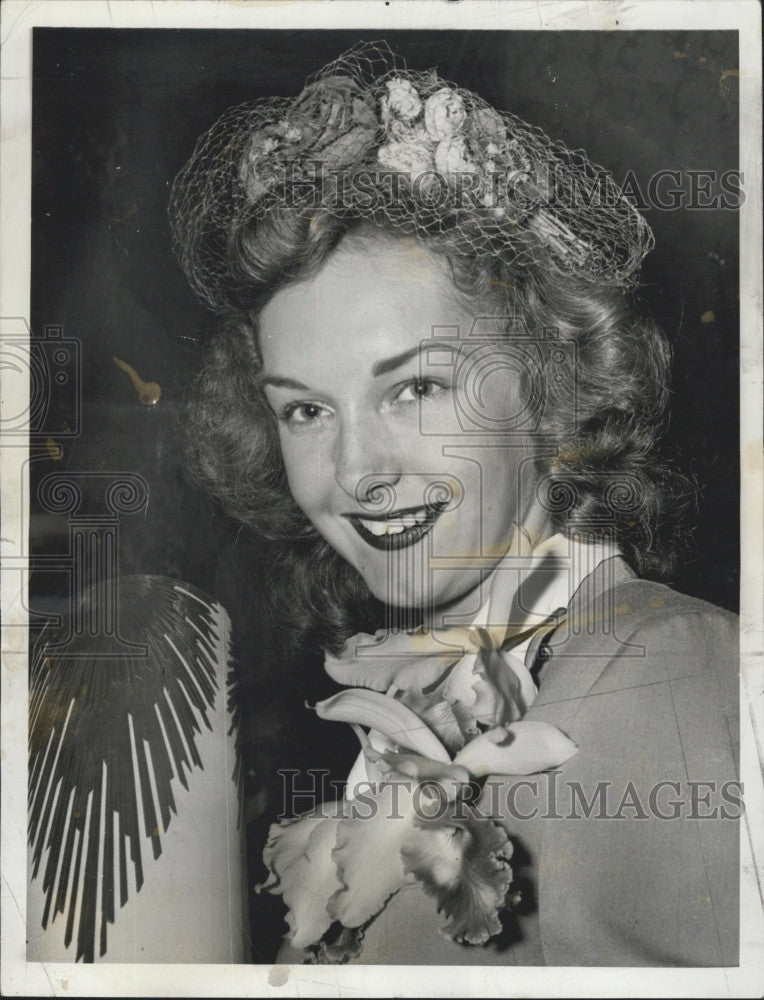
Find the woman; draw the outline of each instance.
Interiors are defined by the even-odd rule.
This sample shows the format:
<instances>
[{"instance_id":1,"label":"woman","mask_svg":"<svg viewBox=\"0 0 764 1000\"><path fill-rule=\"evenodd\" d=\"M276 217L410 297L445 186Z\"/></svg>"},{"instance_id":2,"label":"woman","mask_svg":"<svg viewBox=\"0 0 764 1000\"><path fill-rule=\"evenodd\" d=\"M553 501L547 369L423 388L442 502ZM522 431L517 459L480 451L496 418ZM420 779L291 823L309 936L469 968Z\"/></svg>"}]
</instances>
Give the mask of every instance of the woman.
<instances>
[{"instance_id":1,"label":"woman","mask_svg":"<svg viewBox=\"0 0 764 1000\"><path fill-rule=\"evenodd\" d=\"M429 964L728 965L737 963L737 927L736 628L733 616L650 581L670 574L682 483L656 456L667 398L669 351L651 320L637 314L628 290L653 237L605 172L433 73L409 73L384 46L360 45L310 79L299 97L232 108L205 136L175 183L171 208L176 250L193 289L223 320L210 348L194 430L200 472L234 518L284 543L278 609L323 643L328 674L345 687L316 708L326 720L351 722L363 745L341 801L273 827L264 855L270 890L284 895L290 932L280 959ZM381 612L375 636L360 631Z\"/></svg>"}]
</instances>

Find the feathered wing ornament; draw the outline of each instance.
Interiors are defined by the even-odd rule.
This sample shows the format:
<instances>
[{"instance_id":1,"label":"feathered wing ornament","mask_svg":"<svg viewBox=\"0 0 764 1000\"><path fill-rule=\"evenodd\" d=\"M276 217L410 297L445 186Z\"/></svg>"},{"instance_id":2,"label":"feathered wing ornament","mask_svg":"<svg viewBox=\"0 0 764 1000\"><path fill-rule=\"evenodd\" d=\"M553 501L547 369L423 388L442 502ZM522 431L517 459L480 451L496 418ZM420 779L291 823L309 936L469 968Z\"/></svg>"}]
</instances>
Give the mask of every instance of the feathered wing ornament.
<instances>
[{"instance_id":1,"label":"feathered wing ornament","mask_svg":"<svg viewBox=\"0 0 764 1000\"><path fill-rule=\"evenodd\" d=\"M107 654L102 635L70 633L68 625L43 630L31 660L30 711L28 957L32 960L242 962L245 935L242 839L238 791L238 764L228 616L222 607L193 586L162 577L136 576L117 579L118 628L123 651ZM98 606L98 591L94 588L81 595L78 621L102 622L105 609Z\"/></svg>"}]
</instances>

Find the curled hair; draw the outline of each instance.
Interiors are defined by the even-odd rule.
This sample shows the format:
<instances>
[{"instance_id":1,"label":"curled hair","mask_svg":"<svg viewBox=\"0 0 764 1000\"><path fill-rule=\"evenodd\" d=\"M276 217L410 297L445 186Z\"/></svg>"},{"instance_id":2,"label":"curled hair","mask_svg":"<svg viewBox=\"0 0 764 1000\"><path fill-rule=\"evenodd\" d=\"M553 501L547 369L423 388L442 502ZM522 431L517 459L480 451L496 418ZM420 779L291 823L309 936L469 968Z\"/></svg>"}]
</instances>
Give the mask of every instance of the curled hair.
<instances>
[{"instance_id":1,"label":"curled hair","mask_svg":"<svg viewBox=\"0 0 764 1000\"><path fill-rule=\"evenodd\" d=\"M519 272L490 256L456 257L434 239L422 244L427 252L447 258L455 286L483 314L512 317L506 336L540 337L542 361L537 376L544 403L539 428L552 453L540 482L539 501L549 510L557 530L584 537L613 532L626 559L640 576L662 578L672 573L678 536L678 516L690 493L687 482L658 457L658 444L663 428L668 395L670 352L666 339L650 319L641 315L623 288L540 269ZM317 534L290 495L278 443L276 423L256 378L261 366L257 337L257 314L281 287L314 275L343 239L409 238L369 221L313 211L284 209L236 232L229 240L228 259L236 308L210 340L188 424L198 478L216 495L229 515L258 534L281 542L270 597L282 620L294 613L288 625L292 634L333 649L379 613L359 575ZM558 374L560 343L573 346L575 363L566 378Z\"/></svg>"}]
</instances>

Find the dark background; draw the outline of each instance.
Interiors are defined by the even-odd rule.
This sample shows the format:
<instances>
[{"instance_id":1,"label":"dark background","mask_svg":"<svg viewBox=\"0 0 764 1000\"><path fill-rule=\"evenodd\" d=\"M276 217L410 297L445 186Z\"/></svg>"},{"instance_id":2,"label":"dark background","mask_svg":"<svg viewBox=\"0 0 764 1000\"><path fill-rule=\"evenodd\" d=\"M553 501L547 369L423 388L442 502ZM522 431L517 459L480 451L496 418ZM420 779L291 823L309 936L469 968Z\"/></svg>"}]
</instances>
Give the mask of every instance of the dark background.
<instances>
[{"instance_id":1,"label":"dark background","mask_svg":"<svg viewBox=\"0 0 764 1000\"><path fill-rule=\"evenodd\" d=\"M82 470L139 472L150 485L148 510L121 518L120 573L164 574L197 584L223 603L233 618L243 698L245 766L253 881L265 874L258 860L269 822L279 810L276 768L324 767L342 779L356 750L353 734L318 721L303 705L331 692L315 650L288 657L274 628L258 610L269 559L269 545L226 522L212 502L189 485L179 434L202 341L213 321L195 301L171 253L166 208L171 181L190 154L197 138L228 106L261 96L298 94L306 77L358 41L386 40L416 71L436 67L443 78L476 91L494 106L511 111L610 169L621 182L631 170L643 191L658 169L730 171L738 166L737 77L737 36L735 32L219 31L35 29L34 80L31 322L34 337L53 324L82 344L83 429L75 439L60 438L61 460L46 452L32 464L32 554L66 551L68 522L36 508L34 485L48 471ZM738 602L738 216L733 210L646 211L657 245L643 266L642 296L673 343L676 360L668 444L702 485L695 535L674 583L679 589L736 611ZM282 933L280 900L253 896L254 961L270 962ZM44 611L66 606L67 596L63 574L36 572L29 587L32 608ZM157 407L143 407L125 375L111 361L116 354L163 388ZM51 419L66 419L53 398Z\"/></svg>"}]
</instances>

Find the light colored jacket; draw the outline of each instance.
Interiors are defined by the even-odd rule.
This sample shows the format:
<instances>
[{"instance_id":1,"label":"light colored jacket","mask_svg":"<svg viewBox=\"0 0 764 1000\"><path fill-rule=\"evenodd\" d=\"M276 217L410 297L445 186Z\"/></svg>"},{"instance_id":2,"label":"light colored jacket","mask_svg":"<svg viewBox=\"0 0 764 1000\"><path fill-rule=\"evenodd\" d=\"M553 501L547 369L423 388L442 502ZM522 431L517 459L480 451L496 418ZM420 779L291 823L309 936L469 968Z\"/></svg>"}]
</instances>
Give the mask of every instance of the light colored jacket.
<instances>
[{"instance_id":1,"label":"light colored jacket","mask_svg":"<svg viewBox=\"0 0 764 1000\"><path fill-rule=\"evenodd\" d=\"M412 964L489 964L597 966L733 966L738 964L739 803L738 766L738 630L736 616L659 584L638 579L620 557L606 560L582 583L569 605L567 618L550 637L538 677L540 693L526 717L552 723L575 740L579 752L556 772L519 779L489 779L480 808L496 810L516 846L512 862L521 901L508 915L503 935L483 947L457 945L439 935L435 901L416 884L400 890L366 929L359 963ZM280 961L300 960L283 948ZM537 643L526 661L539 663Z\"/></svg>"}]
</instances>

